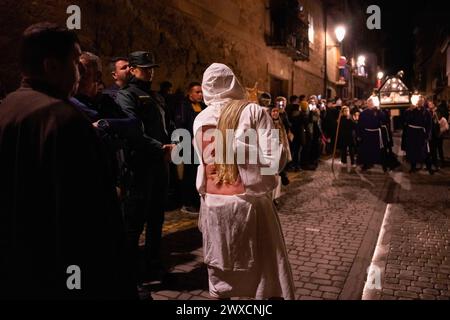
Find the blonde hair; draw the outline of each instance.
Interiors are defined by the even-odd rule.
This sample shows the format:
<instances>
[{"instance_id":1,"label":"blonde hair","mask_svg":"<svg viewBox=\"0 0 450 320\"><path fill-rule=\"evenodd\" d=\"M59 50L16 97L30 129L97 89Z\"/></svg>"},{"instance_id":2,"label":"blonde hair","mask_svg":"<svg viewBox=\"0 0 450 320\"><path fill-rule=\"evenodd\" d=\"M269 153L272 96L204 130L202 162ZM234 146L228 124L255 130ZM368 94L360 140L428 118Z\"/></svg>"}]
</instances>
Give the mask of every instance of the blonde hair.
<instances>
[{"instance_id":1,"label":"blonde hair","mask_svg":"<svg viewBox=\"0 0 450 320\"><path fill-rule=\"evenodd\" d=\"M216 134L215 138L216 144L216 160L215 165L217 172L216 184L234 184L237 180L239 175L237 163L236 154L233 155L233 164L228 164L222 159L226 158L226 153L228 149L227 142L227 130L231 129L234 131L236 130L243 110L250 103L246 100L233 100L223 107L221 113L218 123L217 128L218 129L217 133L221 132L221 136ZM218 139L222 140L222 148L221 159L217 160L218 151L217 149L218 145L217 143ZM233 143L233 141L228 141L228 143Z\"/></svg>"}]
</instances>

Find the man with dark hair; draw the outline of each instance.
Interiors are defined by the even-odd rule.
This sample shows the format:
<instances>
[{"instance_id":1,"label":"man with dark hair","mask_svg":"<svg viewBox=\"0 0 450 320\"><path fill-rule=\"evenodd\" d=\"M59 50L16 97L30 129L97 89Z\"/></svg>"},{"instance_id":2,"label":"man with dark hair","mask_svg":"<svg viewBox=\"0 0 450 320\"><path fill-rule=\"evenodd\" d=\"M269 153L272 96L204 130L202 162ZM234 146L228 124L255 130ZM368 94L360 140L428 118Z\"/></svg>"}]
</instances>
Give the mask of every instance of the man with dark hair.
<instances>
[{"instance_id":1,"label":"man with dark hair","mask_svg":"<svg viewBox=\"0 0 450 320\"><path fill-rule=\"evenodd\" d=\"M81 52L77 36L72 32L51 23L40 23L30 27L24 32L20 57L23 76L21 88L7 96L0 109L0 299L112 299L136 297L136 290L128 276L124 254L125 236L113 180L103 147L92 126L83 114L69 103L68 99L73 93L79 79L79 59Z\"/></svg>"},{"instance_id":2,"label":"man with dark hair","mask_svg":"<svg viewBox=\"0 0 450 320\"><path fill-rule=\"evenodd\" d=\"M200 112L206 108L206 106L203 102L203 96L201 83L197 82L192 82L188 85L187 95L177 111L176 120L176 126L180 129L185 129L189 131L191 137L193 137L193 128L194 120ZM182 192L182 207L181 211L190 214L198 214L200 205L200 199L195 184L198 164L195 164L195 154L192 143L191 145L191 159L190 163L184 163L183 167Z\"/></svg>"},{"instance_id":3,"label":"man with dark hair","mask_svg":"<svg viewBox=\"0 0 450 320\"><path fill-rule=\"evenodd\" d=\"M83 72L81 76L75 98L80 102L86 106L88 110L83 109L97 128L97 121L101 119L109 118L111 121L100 123L106 126L111 125L116 121L121 118L120 125L114 125L115 128L126 136L130 134L136 134L137 131L142 132L142 130L138 130L136 123L140 125L140 121L127 121L129 120L127 116L122 110L120 106L115 103L111 96L104 92L99 92L98 88L101 82L102 75L101 62L100 58L92 53L88 52L83 52L80 57L80 63L83 68Z\"/></svg>"},{"instance_id":4,"label":"man with dark hair","mask_svg":"<svg viewBox=\"0 0 450 320\"><path fill-rule=\"evenodd\" d=\"M114 57L109 64L108 69L115 83L110 87L104 90L104 93L109 95L116 100L117 92L126 85L130 78L130 69L129 65L128 58L122 57Z\"/></svg>"}]
</instances>

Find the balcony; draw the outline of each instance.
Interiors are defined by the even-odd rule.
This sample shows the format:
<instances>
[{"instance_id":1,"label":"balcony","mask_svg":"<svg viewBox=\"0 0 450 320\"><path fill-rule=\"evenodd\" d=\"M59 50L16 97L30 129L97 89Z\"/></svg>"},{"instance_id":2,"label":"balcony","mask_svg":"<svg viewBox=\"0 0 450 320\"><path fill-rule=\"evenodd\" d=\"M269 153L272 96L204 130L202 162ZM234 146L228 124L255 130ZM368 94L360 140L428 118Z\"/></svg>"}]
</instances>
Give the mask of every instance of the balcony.
<instances>
[{"instance_id":1,"label":"balcony","mask_svg":"<svg viewBox=\"0 0 450 320\"><path fill-rule=\"evenodd\" d=\"M271 1L271 7L267 8L270 19L270 30L267 30L265 36L265 41L268 46L273 48L288 56L295 61L309 61L309 42L308 33L309 25L305 18L306 15L302 7L300 8L297 1L288 1Z\"/></svg>"},{"instance_id":2,"label":"balcony","mask_svg":"<svg viewBox=\"0 0 450 320\"><path fill-rule=\"evenodd\" d=\"M309 40L307 36L305 37L299 34L292 33L282 36L266 35L265 39L267 45L275 49L288 56L295 61L309 61Z\"/></svg>"}]
</instances>

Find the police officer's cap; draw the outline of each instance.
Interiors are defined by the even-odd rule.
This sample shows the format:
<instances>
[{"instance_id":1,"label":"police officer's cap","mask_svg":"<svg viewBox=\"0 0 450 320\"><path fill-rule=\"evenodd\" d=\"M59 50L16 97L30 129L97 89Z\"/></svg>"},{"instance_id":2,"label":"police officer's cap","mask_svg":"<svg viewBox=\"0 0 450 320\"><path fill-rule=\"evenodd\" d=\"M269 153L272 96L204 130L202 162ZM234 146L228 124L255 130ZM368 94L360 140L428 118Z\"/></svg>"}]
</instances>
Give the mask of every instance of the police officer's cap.
<instances>
[{"instance_id":1,"label":"police officer's cap","mask_svg":"<svg viewBox=\"0 0 450 320\"><path fill-rule=\"evenodd\" d=\"M159 65L155 63L155 59L153 53L145 51L138 51L131 53L129 56L129 63L131 67L151 68L155 67L159 67Z\"/></svg>"}]
</instances>

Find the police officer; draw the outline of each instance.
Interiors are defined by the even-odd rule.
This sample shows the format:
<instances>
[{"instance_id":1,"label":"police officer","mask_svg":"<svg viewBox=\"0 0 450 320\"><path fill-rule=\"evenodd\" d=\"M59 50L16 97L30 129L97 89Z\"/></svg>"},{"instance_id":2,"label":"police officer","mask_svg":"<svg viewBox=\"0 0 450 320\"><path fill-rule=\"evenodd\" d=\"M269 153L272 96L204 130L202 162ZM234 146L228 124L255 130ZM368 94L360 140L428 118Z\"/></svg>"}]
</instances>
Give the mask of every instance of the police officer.
<instances>
[{"instance_id":1,"label":"police officer","mask_svg":"<svg viewBox=\"0 0 450 320\"><path fill-rule=\"evenodd\" d=\"M130 161L130 165L134 178L131 188L131 194L125 205L125 218L130 245L133 252L138 284L143 279L138 277L138 240L146 221L147 225L145 245L145 259L147 263L147 270L152 279L158 278L162 274L161 249L162 228L164 220L164 209L168 183L168 163L172 148L164 120L164 100L155 92L151 90L151 86L155 67L158 67L151 52L138 51L130 54L129 59L131 78L127 85L118 92L116 101L130 118L139 119L143 125L143 134L129 141L133 152Z\"/></svg>"}]
</instances>

